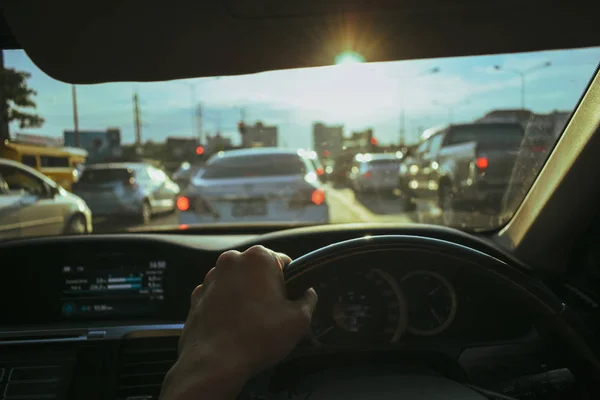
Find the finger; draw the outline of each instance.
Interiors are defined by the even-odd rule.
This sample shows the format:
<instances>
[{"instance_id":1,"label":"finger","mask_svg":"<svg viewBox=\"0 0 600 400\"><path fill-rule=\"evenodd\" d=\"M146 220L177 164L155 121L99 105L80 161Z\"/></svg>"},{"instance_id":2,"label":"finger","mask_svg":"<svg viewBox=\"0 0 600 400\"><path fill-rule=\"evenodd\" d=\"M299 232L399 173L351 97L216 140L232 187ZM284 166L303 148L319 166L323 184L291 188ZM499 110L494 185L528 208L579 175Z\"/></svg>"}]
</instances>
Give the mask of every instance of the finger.
<instances>
[{"instance_id":1,"label":"finger","mask_svg":"<svg viewBox=\"0 0 600 400\"><path fill-rule=\"evenodd\" d=\"M280 268L283 270L292 260L287 254L278 252L274 252L277 256L280 264Z\"/></svg>"},{"instance_id":2,"label":"finger","mask_svg":"<svg viewBox=\"0 0 600 400\"><path fill-rule=\"evenodd\" d=\"M309 288L302 297L298 299L293 301L296 306L304 317L308 317L310 324L310 320L318 302L318 296L316 292L313 288Z\"/></svg>"}]
</instances>

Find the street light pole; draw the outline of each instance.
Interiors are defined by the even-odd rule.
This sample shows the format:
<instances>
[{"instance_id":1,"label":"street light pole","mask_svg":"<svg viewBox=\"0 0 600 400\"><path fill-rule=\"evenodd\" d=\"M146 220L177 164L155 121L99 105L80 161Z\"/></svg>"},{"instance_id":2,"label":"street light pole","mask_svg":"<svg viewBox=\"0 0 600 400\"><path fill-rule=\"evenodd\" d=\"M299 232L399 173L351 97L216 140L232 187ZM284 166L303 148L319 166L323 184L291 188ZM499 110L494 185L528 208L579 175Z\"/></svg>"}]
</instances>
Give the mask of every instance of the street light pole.
<instances>
[{"instance_id":1,"label":"street light pole","mask_svg":"<svg viewBox=\"0 0 600 400\"><path fill-rule=\"evenodd\" d=\"M399 145L403 145L405 143L406 125L406 119L405 100L404 91L400 91L401 95L400 100L400 124L399 141ZM417 79L421 77L439 73L442 70L438 67L434 67L427 70L413 77L413 79Z\"/></svg>"},{"instance_id":2,"label":"street light pole","mask_svg":"<svg viewBox=\"0 0 600 400\"><path fill-rule=\"evenodd\" d=\"M80 147L80 134L79 130L78 111L76 92L76 87L73 83L73 85L71 85L72 91L72 105L73 111L74 129L75 143L75 147Z\"/></svg>"},{"instance_id":3,"label":"street light pole","mask_svg":"<svg viewBox=\"0 0 600 400\"><path fill-rule=\"evenodd\" d=\"M543 63L530 68L525 70L514 69L510 68L505 68L499 65L494 65L494 69L498 71L504 71L513 73L519 75L520 79L521 89L521 109L525 111L526 102L525 98L526 76L531 73L541 69L549 67L552 65L551 61L547 61Z\"/></svg>"},{"instance_id":4,"label":"street light pole","mask_svg":"<svg viewBox=\"0 0 600 400\"><path fill-rule=\"evenodd\" d=\"M460 105L468 104L470 103L469 99L466 99L466 100L452 104L445 104L440 102L436 100L433 101L433 104L447 109L448 115L448 123L452 125L453 121L454 108Z\"/></svg>"}]
</instances>

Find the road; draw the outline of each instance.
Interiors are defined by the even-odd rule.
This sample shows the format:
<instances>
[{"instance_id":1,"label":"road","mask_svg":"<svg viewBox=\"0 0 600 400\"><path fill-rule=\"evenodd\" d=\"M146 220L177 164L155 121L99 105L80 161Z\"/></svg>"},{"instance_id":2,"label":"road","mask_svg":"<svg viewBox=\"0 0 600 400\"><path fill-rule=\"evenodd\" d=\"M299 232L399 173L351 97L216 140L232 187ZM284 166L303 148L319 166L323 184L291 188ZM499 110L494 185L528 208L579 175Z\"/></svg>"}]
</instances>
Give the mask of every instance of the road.
<instances>
[{"instance_id":1,"label":"road","mask_svg":"<svg viewBox=\"0 0 600 400\"><path fill-rule=\"evenodd\" d=\"M391 193L387 194L374 194L356 195L351 189L326 187L327 201L330 207L330 218L332 223L379 222L440 224L441 211L433 203L421 201L417 202L417 210L405 213L397 196ZM150 224L144 226L131 221L121 219L117 220L104 220L94 221L94 233L120 232L142 228L151 230L153 227L173 225L178 225L177 214L167 214L154 217ZM458 215L458 227L469 228L492 228L497 224L494 218L470 212Z\"/></svg>"}]
</instances>

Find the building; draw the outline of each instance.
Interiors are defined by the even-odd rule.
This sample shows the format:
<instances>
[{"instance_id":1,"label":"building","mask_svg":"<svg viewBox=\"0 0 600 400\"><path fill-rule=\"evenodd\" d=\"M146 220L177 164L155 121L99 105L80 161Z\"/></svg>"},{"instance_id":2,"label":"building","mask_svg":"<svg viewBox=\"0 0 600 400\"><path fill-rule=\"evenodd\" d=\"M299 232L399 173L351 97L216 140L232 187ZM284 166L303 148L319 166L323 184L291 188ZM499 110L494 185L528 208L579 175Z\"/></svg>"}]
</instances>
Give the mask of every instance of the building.
<instances>
[{"instance_id":1,"label":"building","mask_svg":"<svg viewBox=\"0 0 600 400\"><path fill-rule=\"evenodd\" d=\"M71 130L65 130L63 134L64 136L64 145L71 147L80 147L88 151L88 163L97 162L105 159L122 156L121 139L121 132L119 128L109 128L106 130L79 130L79 146L77 146L77 142L75 132Z\"/></svg>"},{"instance_id":2,"label":"building","mask_svg":"<svg viewBox=\"0 0 600 400\"><path fill-rule=\"evenodd\" d=\"M357 132L353 132L349 138L344 138L342 148L345 149L352 149L358 152L372 152L376 150L377 146L376 138L374 140L373 129L366 129L368 130Z\"/></svg>"},{"instance_id":3,"label":"building","mask_svg":"<svg viewBox=\"0 0 600 400\"><path fill-rule=\"evenodd\" d=\"M198 139L194 137L167 137L166 142L166 151L170 159L175 159L188 160L196 156L196 149L199 144Z\"/></svg>"},{"instance_id":4,"label":"building","mask_svg":"<svg viewBox=\"0 0 600 400\"><path fill-rule=\"evenodd\" d=\"M246 148L257 147L278 147L278 126L269 126L265 125L261 122L257 122L254 126L250 125L245 126L245 131L242 137L242 147Z\"/></svg>"},{"instance_id":5,"label":"building","mask_svg":"<svg viewBox=\"0 0 600 400\"><path fill-rule=\"evenodd\" d=\"M58 147L62 147L64 144L63 138L31 134L17 133L15 135L15 142L43 146Z\"/></svg>"},{"instance_id":6,"label":"building","mask_svg":"<svg viewBox=\"0 0 600 400\"><path fill-rule=\"evenodd\" d=\"M522 125L527 136L544 137L552 141L556 140L563 130L571 115L571 112L554 110L550 113L546 114L535 113L528 110L495 110L488 113L483 117L476 120L475 122L518 122Z\"/></svg>"},{"instance_id":7,"label":"building","mask_svg":"<svg viewBox=\"0 0 600 400\"><path fill-rule=\"evenodd\" d=\"M215 152L226 150L233 148L232 142L230 138L223 137L219 132L215 136L206 134L206 142L205 147L207 152L211 154Z\"/></svg>"},{"instance_id":8,"label":"building","mask_svg":"<svg viewBox=\"0 0 600 400\"><path fill-rule=\"evenodd\" d=\"M344 141L343 132L343 125L335 126L327 126L322 123L318 122L313 124L313 148L320 157L336 157L341 153Z\"/></svg>"}]
</instances>

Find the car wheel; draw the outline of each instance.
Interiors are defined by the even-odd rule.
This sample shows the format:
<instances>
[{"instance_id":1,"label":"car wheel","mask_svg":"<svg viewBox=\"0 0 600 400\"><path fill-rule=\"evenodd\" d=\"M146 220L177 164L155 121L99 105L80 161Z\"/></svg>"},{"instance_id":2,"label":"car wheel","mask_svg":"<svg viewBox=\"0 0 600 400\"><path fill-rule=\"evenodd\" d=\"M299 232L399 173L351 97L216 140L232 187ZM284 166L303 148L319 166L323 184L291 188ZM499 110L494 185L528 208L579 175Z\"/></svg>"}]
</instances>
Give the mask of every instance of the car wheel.
<instances>
[{"instance_id":1,"label":"car wheel","mask_svg":"<svg viewBox=\"0 0 600 400\"><path fill-rule=\"evenodd\" d=\"M417 205L413 200L412 198L401 193L400 198L402 210L404 212L412 212L416 211L417 207Z\"/></svg>"},{"instance_id":2,"label":"car wheel","mask_svg":"<svg viewBox=\"0 0 600 400\"><path fill-rule=\"evenodd\" d=\"M141 206L140 214L139 218L141 223L143 224L147 224L151 221L152 215L152 209L150 204L148 200L144 200Z\"/></svg>"},{"instance_id":3,"label":"car wheel","mask_svg":"<svg viewBox=\"0 0 600 400\"><path fill-rule=\"evenodd\" d=\"M70 235L82 235L87 233L87 222L84 216L79 213L71 218L65 228L65 234Z\"/></svg>"}]
</instances>

